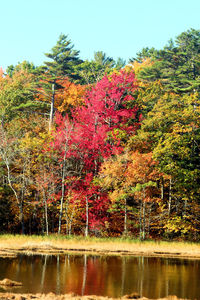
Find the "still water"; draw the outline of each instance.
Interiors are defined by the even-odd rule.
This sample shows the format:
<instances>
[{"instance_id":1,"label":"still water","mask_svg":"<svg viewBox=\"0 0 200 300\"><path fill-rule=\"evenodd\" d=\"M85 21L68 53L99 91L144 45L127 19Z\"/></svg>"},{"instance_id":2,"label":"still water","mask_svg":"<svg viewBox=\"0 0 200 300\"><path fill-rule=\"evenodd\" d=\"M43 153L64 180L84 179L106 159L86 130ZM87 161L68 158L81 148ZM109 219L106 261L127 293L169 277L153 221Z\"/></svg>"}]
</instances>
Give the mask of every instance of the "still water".
<instances>
[{"instance_id":1,"label":"still water","mask_svg":"<svg viewBox=\"0 0 200 300\"><path fill-rule=\"evenodd\" d=\"M58 294L73 292L82 295L94 294L112 297L118 297L135 292L143 296L151 298L157 298L171 295L175 295L181 298L194 299L200 299L200 260L192 260L180 259L124 256L69 255L45 256L34 255L32 256L21 255L16 258L0 258L0 280L7 278L13 280L22 282L23 286L6 290L18 293L47 293L51 291ZM5 291L0 286L0 292Z\"/></svg>"}]
</instances>

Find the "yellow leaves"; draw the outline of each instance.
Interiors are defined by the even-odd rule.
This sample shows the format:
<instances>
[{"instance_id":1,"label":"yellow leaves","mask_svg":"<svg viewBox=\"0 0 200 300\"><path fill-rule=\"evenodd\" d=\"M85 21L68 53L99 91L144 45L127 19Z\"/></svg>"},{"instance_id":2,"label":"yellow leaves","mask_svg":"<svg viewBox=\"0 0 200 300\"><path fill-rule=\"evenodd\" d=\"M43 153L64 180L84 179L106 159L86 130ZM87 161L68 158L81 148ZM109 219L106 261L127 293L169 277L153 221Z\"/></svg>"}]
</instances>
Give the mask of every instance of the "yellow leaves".
<instances>
[{"instance_id":1,"label":"yellow leaves","mask_svg":"<svg viewBox=\"0 0 200 300\"><path fill-rule=\"evenodd\" d=\"M121 189L119 190L114 190L113 192L109 193L109 197L112 203L114 203L119 200L123 199L124 193L125 192Z\"/></svg>"},{"instance_id":2,"label":"yellow leaves","mask_svg":"<svg viewBox=\"0 0 200 300\"><path fill-rule=\"evenodd\" d=\"M63 81L59 83L65 88L56 94L55 101L55 106L59 112L64 112L68 111L70 107L76 107L81 105L84 103L84 99L83 99L86 89L86 87L80 85L76 85L73 83L67 80Z\"/></svg>"},{"instance_id":3,"label":"yellow leaves","mask_svg":"<svg viewBox=\"0 0 200 300\"><path fill-rule=\"evenodd\" d=\"M53 138L48 132L41 132L36 136L32 136L32 133L28 132L25 136L25 137L21 139L19 143L19 147L21 154L22 155L26 157L28 152L30 156L30 158L29 158L32 171L34 171L38 172L38 170L43 164L47 164L47 160L48 161L51 154L52 153L46 152L45 154L43 150L50 147L50 144Z\"/></svg>"},{"instance_id":4,"label":"yellow leaves","mask_svg":"<svg viewBox=\"0 0 200 300\"><path fill-rule=\"evenodd\" d=\"M144 117L146 117L146 113L147 113L152 110L155 104L156 103L157 103L162 96L164 92L164 90L162 84L158 81L146 83L139 81L137 83L138 85L136 97L136 100L140 108L142 108L142 112Z\"/></svg>"},{"instance_id":5,"label":"yellow leaves","mask_svg":"<svg viewBox=\"0 0 200 300\"><path fill-rule=\"evenodd\" d=\"M2 90L3 86L6 90L13 90L21 88L24 90L25 89L30 89L33 83L34 78L33 74L31 74L24 70L20 70L20 71L14 73L12 77L7 76L9 75L3 76L0 72L0 78L1 76L0 84Z\"/></svg>"},{"instance_id":6,"label":"yellow leaves","mask_svg":"<svg viewBox=\"0 0 200 300\"><path fill-rule=\"evenodd\" d=\"M145 58L147 59L143 59L142 63L135 61L125 68L133 68L136 75L136 77L138 73L143 69L147 67L151 67L153 65L153 61L149 58Z\"/></svg>"},{"instance_id":7,"label":"yellow leaves","mask_svg":"<svg viewBox=\"0 0 200 300\"><path fill-rule=\"evenodd\" d=\"M131 152L121 155L116 156L116 157L106 161L102 166L101 173L101 185L105 188L110 190L109 197L111 200L113 202L124 199L128 195L135 195L137 199L142 199L147 202L150 202L154 196L152 193L156 188L156 182L162 174L159 173L156 167L156 163L152 157L152 153L140 153L137 151Z\"/></svg>"},{"instance_id":8,"label":"yellow leaves","mask_svg":"<svg viewBox=\"0 0 200 300\"><path fill-rule=\"evenodd\" d=\"M127 160L127 154L123 154L125 155L119 155L115 157L105 161L102 166L100 174L103 184L104 187L108 188L112 186L113 187L117 188L118 186L122 186L125 181L125 176Z\"/></svg>"},{"instance_id":9,"label":"yellow leaves","mask_svg":"<svg viewBox=\"0 0 200 300\"><path fill-rule=\"evenodd\" d=\"M186 220L186 218L182 218L179 216L175 216L167 220L163 227L168 233L179 233L183 235L189 233L187 232L192 232L196 231L195 227L192 226L191 223Z\"/></svg>"},{"instance_id":10,"label":"yellow leaves","mask_svg":"<svg viewBox=\"0 0 200 300\"><path fill-rule=\"evenodd\" d=\"M156 180L157 177L159 177L159 174L155 168L156 163L155 162L152 157L152 153L140 153L138 151L131 153L130 159L130 163L128 167L127 174L126 173L127 179L131 184L140 183L145 183L149 181L150 180Z\"/></svg>"},{"instance_id":11,"label":"yellow leaves","mask_svg":"<svg viewBox=\"0 0 200 300\"><path fill-rule=\"evenodd\" d=\"M44 144L45 144L51 140L52 138L52 134L51 136L48 132L44 133L42 132L37 135L39 136L33 137L32 137L30 132L28 133L27 133L25 137L21 139L20 144L20 148L28 149L33 150L40 149L40 152L42 148L43 149Z\"/></svg>"}]
</instances>

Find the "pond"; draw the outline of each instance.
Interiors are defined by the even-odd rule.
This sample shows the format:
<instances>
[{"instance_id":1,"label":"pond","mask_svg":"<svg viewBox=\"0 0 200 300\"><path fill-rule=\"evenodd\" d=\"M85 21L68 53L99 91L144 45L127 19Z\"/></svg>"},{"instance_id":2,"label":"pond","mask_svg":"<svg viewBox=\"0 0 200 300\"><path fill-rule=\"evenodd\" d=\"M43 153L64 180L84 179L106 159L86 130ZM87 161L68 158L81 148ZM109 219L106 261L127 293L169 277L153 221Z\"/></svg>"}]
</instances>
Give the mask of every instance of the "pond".
<instances>
[{"instance_id":1,"label":"pond","mask_svg":"<svg viewBox=\"0 0 200 300\"><path fill-rule=\"evenodd\" d=\"M44 293L53 292L57 294L62 294L72 292L81 295L87 295L92 294L113 297L118 297L135 292L145 297L154 298L164 297L170 295L175 295L180 298L195 299L200 298L200 260L178 259L171 258L120 256L108 256L82 255L67 254L67 255L48 256L36 255L28 256L24 255L20 255L16 258L0 258L0 280L7 278L13 280L22 282L23 286L6 290L18 293ZM0 292L5 291L1 286Z\"/></svg>"}]
</instances>

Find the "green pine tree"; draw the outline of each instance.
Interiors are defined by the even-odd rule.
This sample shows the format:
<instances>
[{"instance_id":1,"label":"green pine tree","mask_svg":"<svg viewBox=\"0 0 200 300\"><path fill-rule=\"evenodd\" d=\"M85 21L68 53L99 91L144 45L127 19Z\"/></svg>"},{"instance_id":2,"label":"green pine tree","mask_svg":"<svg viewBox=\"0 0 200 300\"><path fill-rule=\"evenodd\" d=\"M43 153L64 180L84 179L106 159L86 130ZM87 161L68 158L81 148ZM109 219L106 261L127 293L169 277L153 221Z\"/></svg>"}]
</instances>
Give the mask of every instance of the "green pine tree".
<instances>
[{"instance_id":1,"label":"green pine tree","mask_svg":"<svg viewBox=\"0 0 200 300\"><path fill-rule=\"evenodd\" d=\"M141 54L146 55L151 58L153 62L154 62L152 66L142 69L138 76L138 78L144 81L150 81L161 80L166 89L178 93L183 93L200 92L200 30L191 29L187 31L182 33L176 38L175 43L171 39L166 47L159 51L142 51Z\"/></svg>"},{"instance_id":2,"label":"green pine tree","mask_svg":"<svg viewBox=\"0 0 200 300\"><path fill-rule=\"evenodd\" d=\"M71 44L71 40L69 40L67 35L61 34L55 46L52 48L50 53L45 53L46 57L47 57L51 60L49 61L44 62L45 66L45 69L51 74L52 78L52 79L56 79L59 77L67 77L72 80L76 80L80 78L76 71L75 66L76 66L82 62L80 58L79 57L79 51L73 49L75 45Z\"/></svg>"}]
</instances>

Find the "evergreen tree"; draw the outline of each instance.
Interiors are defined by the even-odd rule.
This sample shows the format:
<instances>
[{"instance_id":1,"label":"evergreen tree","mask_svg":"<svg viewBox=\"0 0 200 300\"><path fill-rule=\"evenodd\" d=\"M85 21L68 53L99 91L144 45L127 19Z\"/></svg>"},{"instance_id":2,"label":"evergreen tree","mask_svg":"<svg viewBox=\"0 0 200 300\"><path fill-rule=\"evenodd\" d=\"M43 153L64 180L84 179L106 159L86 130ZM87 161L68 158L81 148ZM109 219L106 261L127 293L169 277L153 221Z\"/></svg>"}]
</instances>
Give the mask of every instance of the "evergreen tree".
<instances>
[{"instance_id":1,"label":"evergreen tree","mask_svg":"<svg viewBox=\"0 0 200 300\"><path fill-rule=\"evenodd\" d=\"M152 48L146 47L144 48L140 51L141 52L136 53L136 57L134 57L129 60L130 63L133 63L135 61L142 63L146 58L155 58L157 54L158 51L153 47Z\"/></svg>"},{"instance_id":2,"label":"evergreen tree","mask_svg":"<svg viewBox=\"0 0 200 300\"><path fill-rule=\"evenodd\" d=\"M42 79L42 85L43 93L48 96L46 97L51 99L51 104L49 124L49 128L50 130L53 122L54 112L54 101L56 90L64 88L58 84L57 79L63 79L67 77L74 82L80 78L77 71L76 66L82 62L79 57L79 51L73 49L75 45L71 44L71 40L69 40L67 35L61 34L55 46L52 48L50 53L44 53L51 61L44 62L45 66L41 69Z\"/></svg>"},{"instance_id":3,"label":"evergreen tree","mask_svg":"<svg viewBox=\"0 0 200 300\"><path fill-rule=\"evenodd\" d=\"M142 51L139 57L140 58L142 54L151 57L152 61L154 62L152 66L142 69L138 76L141 80L148 81L154 81L160 79L167 89L173 91L177 93L188 93L195 92L200 90L200 30L191 29L181 34L175 39L175 44L171 39L166 47L159 51L151 51L147 49L146 51Z\"/></svg>"},{"instance_id":4,"label":"evergreen tree","mask_svg":"<svg viewBox=\"0 0 200 300\"><path fill-rule=\"evenodd\" d=\"M108 57L103 51L98 51L94 53L94 57L91 61L85 60L82 64L77 66L77 70L78 70L81 77L81 79L80 83L83 84L92 84L97 82L101 80L106 73L108 74L114 70L119 70L125 66L125 62L122 58L118 58L116 62L112 57Z\"/></svg>"},{"instance_id":5,"label":"evergreen tree","mask_svg":"<svg viewBox=\"0 0 200 300\"><path fill-rule=\"evenodd\" d=\"M73 49L75 45L72 45L70 40L66 39L69 37L67 35L61 34L58 40L56 45L52 48L50 53L45 53L46 57L47 57L52 61L48 61L44 62L45 66L45 68L51 75L54 80L58 77L66 77L66 76L72 80L75 80L79 78L78 74L75 71L75 66L76 66L82 62L79 57L79 51Z\"/></svg>"}]
</instances>

